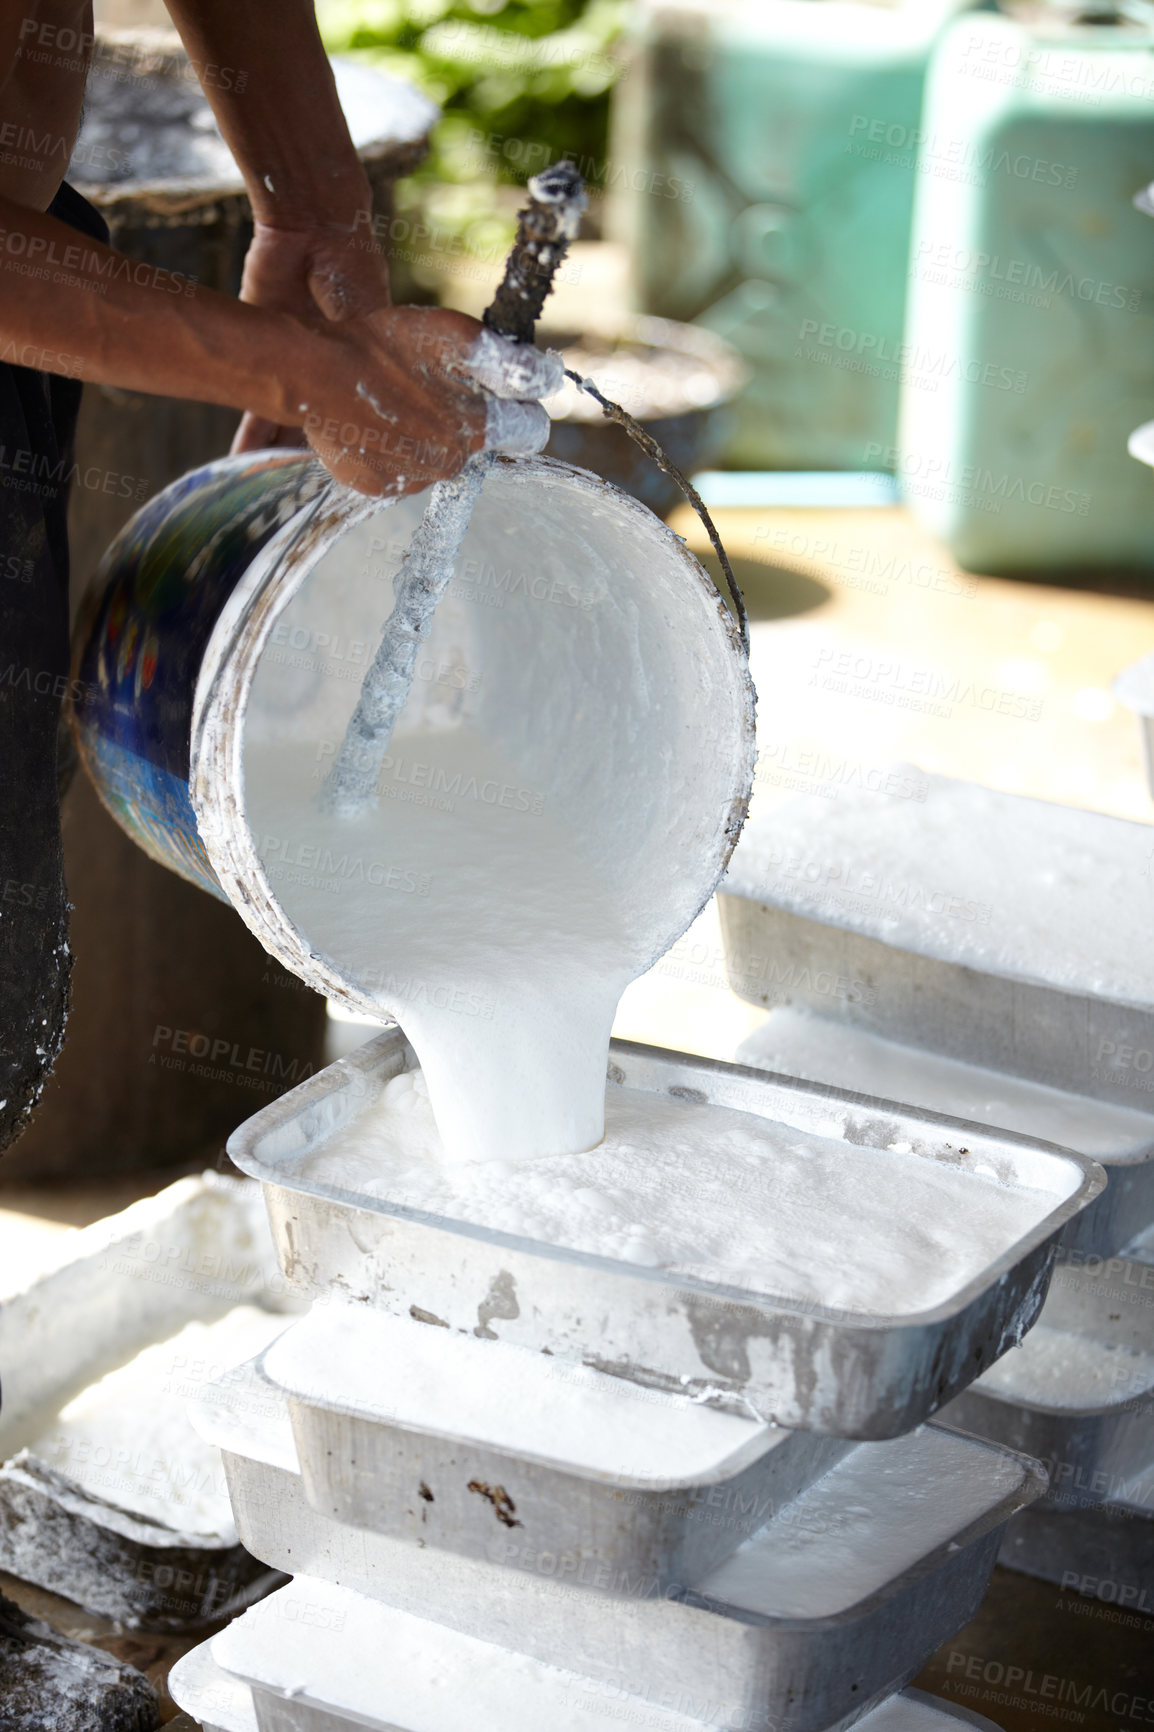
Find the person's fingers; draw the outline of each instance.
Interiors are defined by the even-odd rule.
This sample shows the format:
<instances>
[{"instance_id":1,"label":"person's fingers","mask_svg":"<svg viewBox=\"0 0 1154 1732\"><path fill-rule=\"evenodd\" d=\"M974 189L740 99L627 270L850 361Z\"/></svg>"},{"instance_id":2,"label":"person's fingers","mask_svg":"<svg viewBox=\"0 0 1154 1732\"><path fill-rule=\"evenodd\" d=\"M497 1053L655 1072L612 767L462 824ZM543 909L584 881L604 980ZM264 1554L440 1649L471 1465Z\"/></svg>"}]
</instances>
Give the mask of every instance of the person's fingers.
<instances>
[{"instance_id":1,"label":"person's fingers","mask_svg":"<svg viewBox=\"0 0 1154 1732\"><path fill-rule=\"evenodd\" d=\"M304 424L310 447L337 479L363 493L379 496L418 493L434 482L457 474L469 456L484 446L486 406L478 396L427 383L417 388L411 379L396 397L397 409L384 414L375 392L359 389L357 411L349 416L310 415Z\"/></svg>"},{"instance_id":2,"label":"person's fingers","mask_svg":"<svg viewBox=\"0 0 1154 1732\"><path fill-rule=\"evenodd\" d=\"M487 401L484 448L512 455L533 455L543 450L549 441L552 423L546 410L537 401L517 401L493 397Z\"/></svg>"},{"instance_id":3,"label":"person's fingers","mask_svg":"<svg viewBox=\"0 0 1154 1732\"><path fill-rule=\"evenodd\" d=\"M283 426L247 411L242 418L230 447L230 453L234 455L279 447L304 448L307 443L303 429Z\"/></svg>"},{"instance_id":4,"label":"person's fingers","mask_svg":"<svg viewBox=\"0 0 1154 1732\"><path fill-rule=\"evenodd\" d=\"M516 343L487 329L467 315L446 308L385 308L368 316L366 323L384 353L427 380L447 380L458 390L513 400L539 399L557 393L564 384L564 364L559 354Z\"/></svg>"},{"instance_id":5,"label":"person's fingers","mask_svg":"<svg viewBox=\"0 0 1154 1732\"><path fill-rule=\"evenodd\" d=\"M564 365L561 357L556 351L542 351L530 344L519 344L490 330L483 328L463 358L463 365L471 380L497 397L505 399L538 399L550 396L561 389L564 383Z\"/></svg>"},{"instance_id":6,"label":"person's fingers","mask_svg":"<svg viewBox=\"0 0 1154 1732\"><path fill-rule=\"evenodd\" d=\"M474 345L482 328L478 321L465 314L449 309L404 306L378 308L366 315L364 323L370 338L378 347L381 354L395 360L403 370L427 379L455 379L459 386L465 383L465 357Z\"/></svg>"},{"instance_id":7,"label":"person's fingers","mask_svg":"<svg viewBox=\"0 0 1154 1732\"><path fill-rule=\"evenodd\" d=\"M559 359L487 332L469 316L434 308L381 309L362 319L334 319L324 327L333 362L300 390L300 406L308 445L337 479L363 493L380 496L414 493L458 473L469 457L483 449L521 456L534 455L548 444L552 423L535 396L556 390L564 374ZM247 416L234 450L253 450L269 442L270 428Z\"/></svg>"},{"instance_id":8,"label":"person's fingers","mask_svg":"<svg viewBox=\"0 0 1154 1732\"><path fill-rule=\"evenodd\" d=\"M434 481L456 474L463 465L458 463L433 474L410 466L402 471L397 471L368 454L351 449L335 448L327 442L310 437L309 444L315 455L334 478L356 491L372 497L396 497L423 492Z\"/></svg>"}]
</instances>

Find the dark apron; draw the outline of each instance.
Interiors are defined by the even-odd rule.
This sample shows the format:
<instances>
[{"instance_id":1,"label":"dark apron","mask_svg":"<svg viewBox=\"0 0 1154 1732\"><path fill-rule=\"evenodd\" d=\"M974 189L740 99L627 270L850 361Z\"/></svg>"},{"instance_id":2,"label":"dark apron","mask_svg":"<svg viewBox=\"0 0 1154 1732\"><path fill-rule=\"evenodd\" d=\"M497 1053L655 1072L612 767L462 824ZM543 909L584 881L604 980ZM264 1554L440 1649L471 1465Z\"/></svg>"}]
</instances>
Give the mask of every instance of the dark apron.
<instances>
[{"instance_id":1,"label":"dark apron","mask_svg":"<svg viewBox=\"0 0 1154 1732\"><path fill-rule=\"evenodd\" d=\"M68 1007L70 966L57 782L57 732L69 663L67 500L81 385L76 381L0 362L0 1151L21 1132L61 1049ZM50 207L50 213L91 238L107 242L108 229L95 209L65 182Z\"/></svg>"}]
</instances>

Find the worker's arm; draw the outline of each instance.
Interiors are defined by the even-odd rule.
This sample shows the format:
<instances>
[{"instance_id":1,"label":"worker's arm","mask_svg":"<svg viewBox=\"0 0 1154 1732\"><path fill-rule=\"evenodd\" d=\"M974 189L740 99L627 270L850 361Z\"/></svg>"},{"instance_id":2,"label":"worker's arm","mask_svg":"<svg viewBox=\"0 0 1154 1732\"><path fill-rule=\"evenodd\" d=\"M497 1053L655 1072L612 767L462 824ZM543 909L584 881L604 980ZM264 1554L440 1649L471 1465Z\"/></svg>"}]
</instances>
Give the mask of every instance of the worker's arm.
<instances>
[{"instance_id":1,"label":"worker's arm","mask_svg":"<svg viewBox=\"0 0 1154 1732\"><path fill-rule=\"evenodd\" d=\"M514 442L503 439L499 410L469 387L477 376L500 396L542 394L556 385L522 375L511 390L489 339L488 371L470 365L481 327L463 315L431 309L391 309L383 264L374 249L357 246L357 211L367 213L367 186L343 121L308 0L182 0L174 8L230 141L241 157L258 220L257 240L246 267L245 304L112 252L30 205L0 196L0 359L129 389L214 402L248 411L248 429L301 428L313 449L339 478L368 493L412 492L455 470L484 442L524 450L526 417L514 418ZM223 79L210 71L218 37L224 63L247 73L244 90L221 104ZM547 438L547 419L540 410L536 439Z\"/></svg>"},{"instance_id":2,"label":"worker's arm","mask_svg":"<svg viewBox=\"0 0 1154 1732\"><path fill-rule=\"evenodd\" d=\"M392 309L383 304L367 315L332 321L318 315L307 320L279 307L248 305L112 251L47 215L0 197L0 359L100 383L248 409L271 423L303 428L313 449L339 478L370 493L417 490L435 476L453 473L484 441L487 405L462 376L480 329L475 320L434 309Z\"/></svg>"},{"instance_id":3,"label":"worker's arm","mask_svg":"<svg viewBox=\"0 0 1154 1732\"><path fill-rule=\"evenodd\" d=\"M166 0L221 129L243 173L255 217L255 235L245 263L241 297L254 304L341 322L391 304L387 268L372 236L369 184L348 132L331 68L318 31L312 0ZM277 428L253 414L241 429L236 448L249 448L281 438ZM395 327L402 340L407 320Z\"/></svg>"},{"instance_id":4,"label":"worker's arm","mask_svg":"<svg viewBox=\"0 0 1154 1732\"><path fill-rule=\"evenodd\" d=\"M311 290L330 318L357 315L389 302L387 268L371 242L369 184L353 144L338 99L333 74L318 31L311 0L166 0L221 130L243 174L258 234L295 235L317 255ZM295 284L300 312L310 283L303 273Z\"/></svg>"}]
</instances>

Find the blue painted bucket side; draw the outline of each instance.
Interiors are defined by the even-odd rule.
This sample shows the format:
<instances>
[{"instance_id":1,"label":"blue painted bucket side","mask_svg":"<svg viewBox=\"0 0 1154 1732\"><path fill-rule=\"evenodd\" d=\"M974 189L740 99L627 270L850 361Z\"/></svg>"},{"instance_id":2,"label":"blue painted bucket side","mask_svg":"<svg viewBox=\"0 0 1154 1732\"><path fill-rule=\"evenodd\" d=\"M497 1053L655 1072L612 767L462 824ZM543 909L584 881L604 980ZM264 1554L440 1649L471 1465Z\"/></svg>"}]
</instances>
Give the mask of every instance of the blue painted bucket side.
<instances>
[{"instance_id":1,"label":"blue painted bucket side","mask_svg":"<svg viewBox=\"0 0 1154 1732\"><path fill-rule=\"evenodd\" d=\"M200 838L189 794L191 717L201 663L223 607L260 552L285 525L331 485L316 459L293 451L222 459L182 477L142 507L109 548L76 627L73 649L73 702L78 750L100 796L116 820L151 857L227 902Z\"/></svg>"}]
</instances>

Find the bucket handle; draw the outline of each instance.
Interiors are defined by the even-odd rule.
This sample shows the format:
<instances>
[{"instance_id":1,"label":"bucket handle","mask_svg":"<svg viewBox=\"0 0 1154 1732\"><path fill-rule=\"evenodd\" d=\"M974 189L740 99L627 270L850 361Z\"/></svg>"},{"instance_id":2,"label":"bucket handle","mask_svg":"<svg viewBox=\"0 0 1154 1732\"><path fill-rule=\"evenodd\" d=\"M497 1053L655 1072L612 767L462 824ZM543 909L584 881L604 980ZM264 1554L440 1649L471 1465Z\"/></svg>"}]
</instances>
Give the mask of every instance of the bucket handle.
<instances>
[{"instance_id":1,"label":"bucket handle","mask_svg":"<svg viewBox=\"0 0 1154 1732\"><path fill-rule=\"evenodd\" d=\"M566 368L566 376L599 403L606 418L621 425L634 441L680 489L704 526L721 566L737 620L742 644L747 657L750 649L748 617L743 598L717 530L699 494L690 481L672 461L657 440L620 405L606 398L593 382ZM723 602L725 597L715 584Z\"/></svg>"},{"instance_id":2,"label":"bucket handle","mask_svg":"<svg viewBox=\"0 0 1154 1732\"><path fill-rule=\"evenodd\" d=\"M529 179L529 204L518 213L518 230L506 262L503 277L481 322L494 332L520 344L534 344L536 324L552 286L554 275L563 261L570 241L575 238L586 202L583 179L573 163L563 159Z\"/></svg>"}]
</instances>

